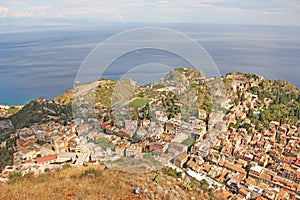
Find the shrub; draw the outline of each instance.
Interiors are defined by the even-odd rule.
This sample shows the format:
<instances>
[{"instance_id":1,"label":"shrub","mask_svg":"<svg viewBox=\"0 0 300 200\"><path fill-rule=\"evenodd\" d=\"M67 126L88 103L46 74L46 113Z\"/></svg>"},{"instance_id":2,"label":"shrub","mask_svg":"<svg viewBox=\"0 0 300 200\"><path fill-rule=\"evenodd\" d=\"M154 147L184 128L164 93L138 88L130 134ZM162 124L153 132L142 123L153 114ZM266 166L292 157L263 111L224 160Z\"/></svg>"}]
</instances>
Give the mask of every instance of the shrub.
<instances>
[{"instance_id":1,"label":"shrub","mask_svg":"<svg viewBox=\"0 0 300 200\"><path fill-rule=\"evenodd\" d=\"M83 172L79 177L79 178L88 177L92 177L101 176L101 172L95 169L91 169L93 168L89 169L88 169Z\"/></svg>"},{"instance_id":2,"label":"shrub","mask_svg":"<svg viewBox=\"0 0 300 200\"><path fill-rule=\"evenodd\" d=\"M67 163L63 165L62 166L63 169L71 168L71 164Z\"/></svg>"},{"instance_id":3,"label":"shrub","mask_svg":"<svg viewBox=\"0 0 300 200\"><path fill-rule=\"evenodd\" d=\"M162 172L167 175L175 178L182 178L182 173L180 172L175 172L177 171L171 168L165 167L163 169L162 167Z\"/></svg>"},{"instance_id":4,"label":"shrub","mask_svg":"<svg viewBox=\"0 0 300 200\"><path fill-rule=\"evenodd\" d=\"M15 172L11 172L8 176L8 179L11 181L15 181L21 177L22 177L22 174L20 172L14 171Z\"/></svg>"}]
</instances>

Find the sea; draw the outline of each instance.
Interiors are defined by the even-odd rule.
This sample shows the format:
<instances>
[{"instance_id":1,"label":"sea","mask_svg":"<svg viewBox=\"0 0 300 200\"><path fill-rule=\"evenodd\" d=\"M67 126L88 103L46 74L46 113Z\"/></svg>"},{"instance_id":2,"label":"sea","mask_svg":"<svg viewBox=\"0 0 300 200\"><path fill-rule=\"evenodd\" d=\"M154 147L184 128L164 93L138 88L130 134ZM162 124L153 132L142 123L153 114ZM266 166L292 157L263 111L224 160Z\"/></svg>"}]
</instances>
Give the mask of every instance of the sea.
<instances>
[{"instance_id":1,"label":"sea","mask_svg":"<svg viewBox=\"0 0 300 200\"><path fill-rule=\"evenodd\" d=\"M278 79L283 79L288 81L300 88L300 27L277 26L236 25L204 24L104 24L106 25L80 26L39 27L23 27L12 31L0 29L0 104L21 105L42 96L50 99L72 88L76 82L79 73L82 66L86 66L86 59L97 46L122 32L137 28L152 27L166 28L183 34L198 43L200 47L204 49L214 63L220 76L224 75L229 72L237 72L254 73L273 80ZM178 67L190 67L191 63L178 55L159 49L146 48L124 53L106 66L98 66L105 69L99 78L107 78L116 80L126 77L133 78L138 84L145 84L158 81L171 70ZM113 49L121 48L118 44L114 44ZM135 40L143 40L143 37L139 37Z\"/></svg>"}]
</instances>

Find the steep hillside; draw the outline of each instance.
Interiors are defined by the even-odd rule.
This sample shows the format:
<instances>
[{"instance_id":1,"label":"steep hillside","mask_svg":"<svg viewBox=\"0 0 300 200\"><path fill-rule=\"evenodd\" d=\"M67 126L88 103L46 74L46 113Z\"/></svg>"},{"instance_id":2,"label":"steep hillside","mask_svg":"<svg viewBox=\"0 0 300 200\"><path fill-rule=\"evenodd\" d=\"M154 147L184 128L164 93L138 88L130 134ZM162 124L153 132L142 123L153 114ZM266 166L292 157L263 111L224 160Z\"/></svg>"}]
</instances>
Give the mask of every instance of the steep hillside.
<instances>
[{"instance_id":1,"label":"steep hillside","mask_svg":"<svg viewBox=\"0 0 300 200\"><path fill-rule=\"evenodd\" d=\"M72 102L73 97L79 97L83 95L85 95L85 99L90 93L90 92L94 92L95 96L95 102L97 102L100 106L105 107L109 107L111 103L111 97L113 93L113 91L115 87L116 81L109 80L105 79L101 79L100 81L93 82L88 84L84 84L76 87L76 88L69 90L61 95L54 98L53 101L58 104L63 105L70 105Z\"/></svg>"},{"instance_id":2,"label":"steep hillside","mask_svg":"<svg viewBox=\"0 0 300 200\"><path fill-rule=\"evenodd\" d=\"M260 76L254 74L230 73L223 78L206 81L204 72L191 68L179 68L172 71L165 76L162 82L151 85L151 87L147 87L135 90L135 96L165 101L161 97L166 93L156 93L157 89L165 87L175 87L184 91L193 89L198 99L198 107L210 113L216 104L211 103L225 97L230 98L235 107L241 104L245 101L245 95L247 92L259 97L254 109L250 109L247 115L256 124L260 123L265 127L272 120L280 121L282 123L298 124L300 117L300 92L298 88L286 81L280 80L267 80ZM123 92L116 92L119 85L114 81L104 79L97 82L97 85L91 90L95 95L95 102L97 106L106 108L110 107L112 102L115 102L116 97L124 96L123 94L128 88L120 87L125 90ZM62 105L69 105L72 99L72 95L76 95L84 88L88 88L92 83L81 86L74 90L70 90L58 97L54 98L54 101ZM169 91L167 96L171 96L171 100L176 104L176 99ZM172 111L177 110L175 105L165 109ZM258 111L262 114L259 115L252 114ZM84 99L89 99L87 95L92 93L87 93ZM134 92L131 90L130 94Z\"/></svg>"},{"instance_id":3,"label":"steep hillside","mask_svg":"<svg viewBox=\"0 0 300 200\"><path fill-rule=\"evenodd\" d=\"M71 114L72 114L70 106L59 105L52 102L48 102L47 100L43 98L39 98L27 104L18 112L14 115L9 118L11 121L13 125L14 129L19 129L25 127L29 127L35 123L39 124L45 122L50 118L55 121L63 123L71 119Z\"/></svg>"},{"instance_id":4,"label":"steep hillside","mask_svg":"<svg viewBox=\"0 0 300 200\"><path fill-rule=\"evenodd\" d=\"M17 113L22 107L23 106L11 106L1 105L0 103L0 119L4 118L2 119L4 119L9 117Z\"/></svg>"},{"instance_id":5,"label":"steep hillside","mask_svg":"<svg viewBox=\"0 0 300 200\"><path fill-rule=\"evenodd\" d=\"M53 101L60 104L64 105L68 105L71 104L72 98L72 94L73 90L71 90L73 89L69 90L62 94L54 98Z\"/></svg>"},{"instance_id":6,"label":"steep hillside","mask_svg":"<svg viewBox=\"0 0 300 200\"><path fill-rule=\"evenodd\" d=\"M59 96L55 97L53 101L59 104L68 105L72 103L72 98L80 93L87 95L88 93L87 89L95 91L95 101L96 102L103 107L107 107L111 106L112 100L112 94L118 95L118 86L120 86L122 82L119 84L115 81L104 79L100 79L102 80L87 84L81 85L74 89L69 90ZM173 85L178 87L185 86L188 84L193 84L205 79L205 75L203 71L199 71L193 68L178 68L172 71L164 77L164 82L168 82L168 87ZM121 89L129 90L127 88L121 87ZM129 86L130 84L126 83L125 86ZM81 92L86 89L85 93ZM130 94L133 92L131 90Z\"/></svg>"},{"instance_id":7,"label":"steep hillside","mask_svg":"<svg viewBox=\"0 0 300 200\"><path fill-rule=\"evenodd\" d=\"M247 90L253 94L258 95L258 99L257 108L261 112L258 119L260 121L264 124L268 124L271 121L280 121L281 124L286 123L294 125L298 124L300 119L300 93L299 89L290 83L286 81L282 80L277 80L273 81L269 80L264 80L257 86L251 87ZM267 105L266 101L270 102Z\"/></svg>"}]
</instances>

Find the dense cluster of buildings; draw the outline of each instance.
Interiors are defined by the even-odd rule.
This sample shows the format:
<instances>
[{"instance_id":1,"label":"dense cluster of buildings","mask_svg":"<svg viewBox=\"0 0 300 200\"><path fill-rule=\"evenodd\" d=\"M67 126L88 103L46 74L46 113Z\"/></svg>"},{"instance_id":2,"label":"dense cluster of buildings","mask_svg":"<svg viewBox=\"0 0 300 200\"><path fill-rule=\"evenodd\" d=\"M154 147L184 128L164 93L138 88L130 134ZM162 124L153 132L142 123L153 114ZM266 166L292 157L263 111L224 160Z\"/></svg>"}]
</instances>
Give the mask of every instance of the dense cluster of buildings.
<instances>
[{"instance_id":1,"label":"dense cluster of buildings","mask_svg":"<svg viewBox=\"0 0 300 200\"><path fill-rule=\"evenodd\" d=\"M187 122L181 120L180 113L171 119L167 118L165 112L160 109L154 110L162 107L161 101L152 101L153 119L136 120L128 119L124 120L120 123L112 123L108 121L87 119L92 123L84 123L83 119L77 119L65 126L51 121L44 124L21 129L10 135L11 138L18 137L16 143L13 147L14 155L14 165L5 167L0 175L0 181L8 181L9 174L14 171L18 171L23 174L30 173L36 174L49 170L66 166L79 166L87 164L117 160L122 157L130 159L138 159L143 158L144 154L150 154L158 161L165 165L171 165L186 172L198 180L205 179L222 199L300 199L300 129L294 126L273 121L269 123L270 129L257 130L245 113L253 108L255 114L260 114L256 104L258 97L244 90L244 99L238 106L233 106L232 101L226 97L217 102L221 108L229 109L228 113L217 111L208 114L205 110L199 109L197 118L193 117ZM235 80L233 87L238 90L245 86L245 76L233 75ZM249 124L248 128L235 128L228 125L238 123ZM168 88L161 91L176 90L176 88ZM271 103L266 98L265 104ZM117 110L120 113L126 110ZM251 83L257 83L253 79Z\"/></svg>"}]
</instances>

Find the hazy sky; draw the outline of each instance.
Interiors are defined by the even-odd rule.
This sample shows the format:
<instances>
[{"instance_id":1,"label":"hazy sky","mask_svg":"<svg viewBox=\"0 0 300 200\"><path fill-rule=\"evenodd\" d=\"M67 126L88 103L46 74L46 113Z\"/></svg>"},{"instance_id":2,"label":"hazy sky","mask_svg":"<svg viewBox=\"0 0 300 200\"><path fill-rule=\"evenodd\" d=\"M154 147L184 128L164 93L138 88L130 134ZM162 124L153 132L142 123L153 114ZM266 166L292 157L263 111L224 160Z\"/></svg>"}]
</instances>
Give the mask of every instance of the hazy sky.
<instances>
[{"instance_id":1,"label":"hazy sky","mask_svg":"<svg viewBox=\"0 0 300 200\"><path fill-rule=\"evenodd\" d=\"M16 21L27 18L44 19L65 19L69 20L82 19L91 19L97 22L97 20L102 21L139 22L169 22L206 23L254 24L277 25L300 25L300 0L157 0L71 0L0 0L0 19L2 22L8 19Z\"/></svg>"}]
</instances>

